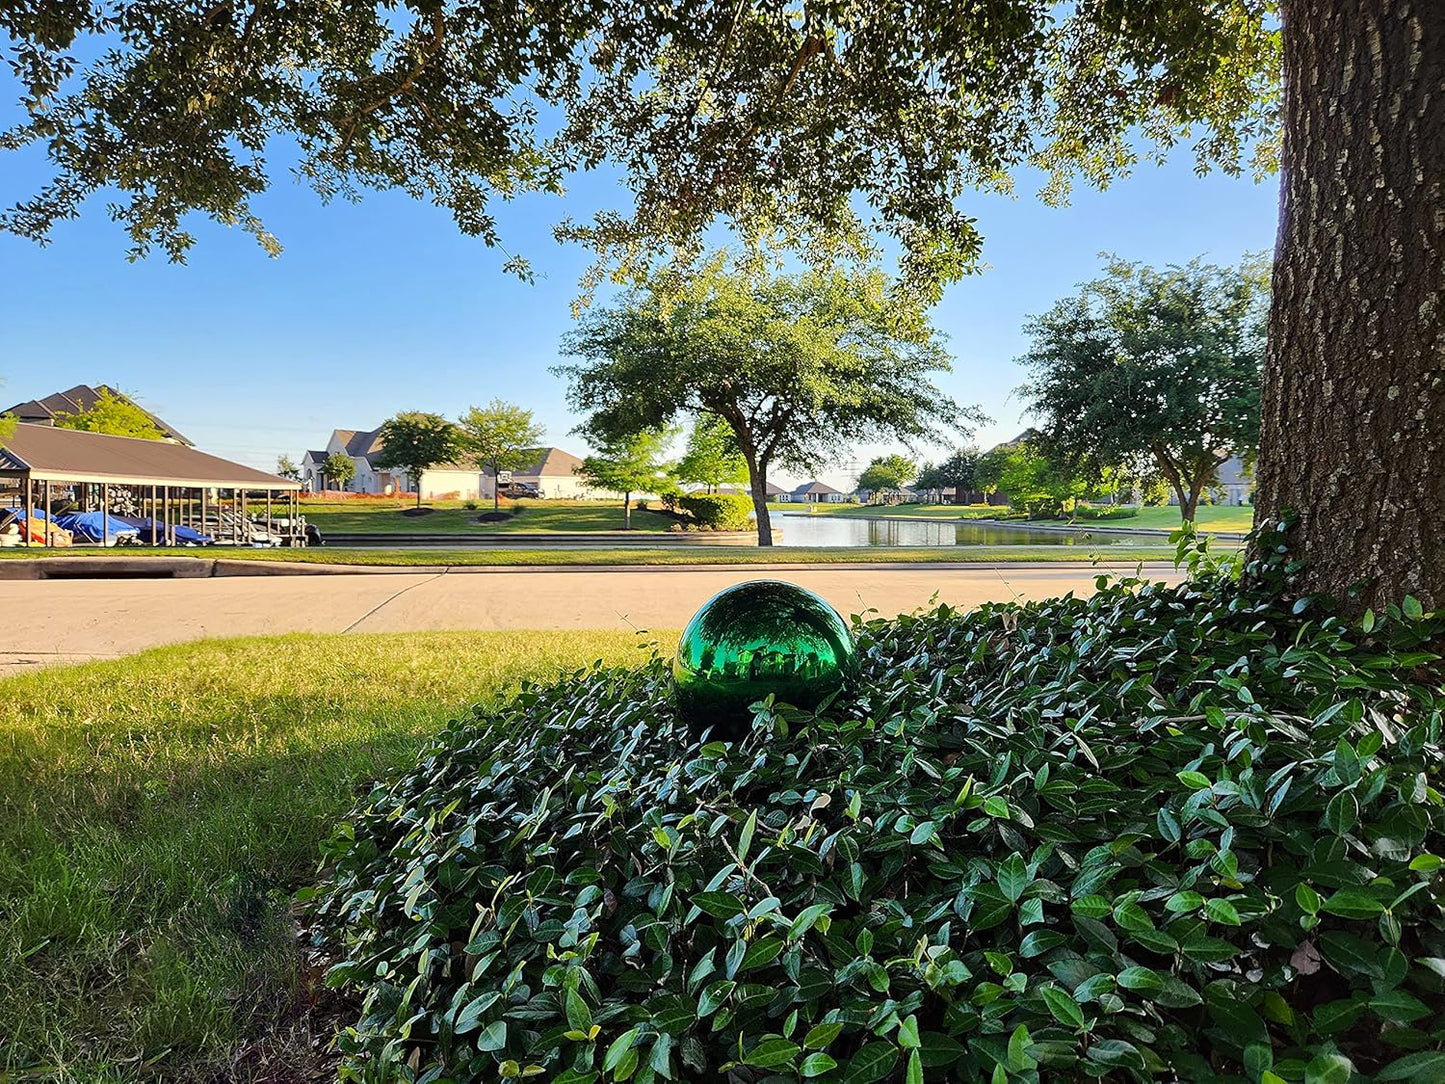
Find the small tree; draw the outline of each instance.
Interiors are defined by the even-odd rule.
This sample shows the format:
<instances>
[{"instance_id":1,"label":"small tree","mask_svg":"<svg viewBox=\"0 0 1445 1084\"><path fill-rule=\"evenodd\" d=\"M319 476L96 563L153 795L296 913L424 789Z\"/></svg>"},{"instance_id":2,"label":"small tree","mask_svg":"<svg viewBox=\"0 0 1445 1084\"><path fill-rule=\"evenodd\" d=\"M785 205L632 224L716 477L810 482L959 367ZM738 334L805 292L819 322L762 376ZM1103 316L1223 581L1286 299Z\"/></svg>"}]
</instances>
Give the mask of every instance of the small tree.
<instances>
[{"instance_id":1,"label":"small tree","mask_svg":"<svg viewBox=\"0 0 1445 1084\"><path fill-rule=\"evenodd\" d=\"M103 387L96 402L86 409L72 413L55 413L53 423L55 427L157 441L165 440L165 434L145 411L128 398Z\"/></svg>"},{"instance_id":2,"label":"small tree","mask_svg":"<svg viewBox=\"0 0 1445 1084\"><path fill-rule=\"evenodd\" d=\"M301 473L299 468L289 455L284 454L277 457L275 472L278 476L289 480L296 481L300 479Z\"/></svg>"},{"instance_id":3,"label":"small tree","mask_svg":"<svg viewBox=\"0 0 1445 1084\"><path fill-rule=\"evenodd\" d=\"M1268 292L1266 261L1249 256L1239 268L1221 268L1198 261L1161 271L1111 258L1104 274L1033 321L1027 329L1033 342L1021 361L1033 371L1033 380L1023 388L1049 447L1093 479L1112 466L1138 478L1162 477L1175 493L1183 521L1193 521L1201 493L1217 481L1218 467L1233 456L1251 459L1258 440Z\"/></svg>"},{"instance_id":4,"label":"small tree","mask_svg":"<svg viewBox=\"0 0 1445 1084\"><path fill-rule=\"evenodd\" d=\"M608 491L622 493L624 498L624 529L631 529L630 515L633 492L650 492L667 482L663 451L676 434L673 430L645 430L605 442L596 454L585 458L577 472L594 486Z\"/></svg>"},{"instance_id":5,"label":"small tree","mask_svg":"<svg viewBox=\"0 0 1445 1084\"><path fill-rule=\"evenodd\" d=\"M731 265L723 253L685 276L659 275L612 307L590 310L564 344L567 352L585 360L553 371L570 379L569 403L592 415L584 429L601 442L668 424L680 414L712 414L726 422L747 465L760 546L773 545L766 490L768 473L775 464L809 472L857 440L935 440L941 429L983 419L978 412L957 407L932 384L931 376L950 367L940 338L920 308L878 272L811 271L797 276L774 276L753 262Z\"/></svg>"},{"instance_id":6,"label":"small tree","mask_svg":"<svg viewBox=\"0 0 1445 1084\"><path fill-rule=\"evenodd\" d=\"M461 452L481 470L488 468L492 471L494 495L494 510L499 508L500 475L504 471L514 469L529 463L544 435L543 428L535 421L533 412L497 398L485 407L472 407L459 419Z\"/></svg>"},{"instance_id":7,"label":"small tree","mask_svg":"<svg viewBox=\"0 0 1445 1084\"><path fill-rule=\"evenodd\" d=\"M984 495L985 503L992 505L993 497L999 490L1007 457L1007 448L997 447L978 455L974 467L974 483L978 491Z\"/></svg>"},{"instance_id":8,"label":"small tree","mask_svg":"<svg viewBox=\"0 0 1445 1084\"><path fill-rule=\"evenodd\" d=\"M713 492L725 484L747 485L748 479L747 463L738 449L735 435L725 420L715 414L702 414L694 421L684 453L673 469L673 476L680 481L704 484L708 492Z\"/></svg>"},{"instance_id":9,"label":"small tree","mask_svg":"<svg viewBox=\"0 0 1445 1084\"><path fill-rule=\"evenodd\" d=\"M356 476L356 468L354 460L348 455L339 452L330 454L324 464L322 470L323 475L328 479L339 489L343 489Z\"/></svg>"},{"instance_id":10,"label":"small tree","mask_svg":"<svg viewBox=\"0 0 1445 1084\"><path fill-rule=\"evenodd\" d=\"M1023 440L1009 447L1001 458L1001 486L1010 494L1012 503L1035 518L1058 518L1072 513L1078 502L1089 490L1088 482L1066 460L1049 456L1038 443Z\"/></svg>"},{"instance_id":11,"label":"small tree","mask_svg":"<svg viewBox=\"0 0 1445 1084\"><path fill-rule=\"evenodd\" d=\"M857 488L870 491L869 503L875 503L875 497L898 493L906 483L917 474L916 462L903 455L894 453L874 458L859 476L857 482Z\"/></svg>"},{"instance_id":12,"label":"small tree","mask_svg":"<svg viewBox=\"0 0 1445 1084\"><path fill-rule=\"evenodd\" d=\"M373 462L384 469L402 469L412 478L416 491L416 507L421 505L421 477L424 472L440 463L452 460L459 451L457 427L443 417L429 412L410 411L400 413L382 424L378 434L383 444L381 451L374 457Z\"/></svg>"}]
</instances>

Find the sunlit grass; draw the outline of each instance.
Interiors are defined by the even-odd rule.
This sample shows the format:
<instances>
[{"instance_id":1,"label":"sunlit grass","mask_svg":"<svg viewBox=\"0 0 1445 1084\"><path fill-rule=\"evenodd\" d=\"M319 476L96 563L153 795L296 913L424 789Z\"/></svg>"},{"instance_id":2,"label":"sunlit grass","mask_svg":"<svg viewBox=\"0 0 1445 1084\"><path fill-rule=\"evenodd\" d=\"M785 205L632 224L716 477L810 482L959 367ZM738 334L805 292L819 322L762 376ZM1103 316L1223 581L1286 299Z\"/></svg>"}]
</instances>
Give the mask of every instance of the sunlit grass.
<instances>
[{"instance_id":1,"label":"sunlit grass","mask_svg":"<svg viewBox=\"0 0 1445 1084\"><path fill-rule=\"evenodd\" d=\"M296 1006L304 985L287 918L290 895L314 875L319 844L370 781L410 758L433 731L469 703L489 700L525 677L545 678L598 659L621 664L640 658L639 638L622 632L441 632L397 635L293 636L210 641L158 649L127 659L49 670L0 680L0 1013L0 1080L204 1079L241 1049L264 1048L273 1080L301 1079L317 1055Z\"/></svg>"}]
</instances>

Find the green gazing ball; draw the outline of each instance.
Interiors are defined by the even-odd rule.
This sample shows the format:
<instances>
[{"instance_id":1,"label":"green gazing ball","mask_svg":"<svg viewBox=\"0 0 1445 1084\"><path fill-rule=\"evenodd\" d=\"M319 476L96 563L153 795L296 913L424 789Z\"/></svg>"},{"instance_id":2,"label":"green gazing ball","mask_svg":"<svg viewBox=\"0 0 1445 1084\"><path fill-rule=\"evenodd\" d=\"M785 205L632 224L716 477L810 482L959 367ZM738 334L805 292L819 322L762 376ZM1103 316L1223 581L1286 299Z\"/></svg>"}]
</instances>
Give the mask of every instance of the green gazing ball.
<instances>
[{"instance_id":1,"label":"green gazing ball","mask_svg":"<svg viewBox=\"0 0 1445 1084\"><path fill-rule=\"evenodd\" d=\"M858 663L853 639L843 618L822 597L793 584L772 580L755 580L729 587L708 600L695 614L682 634L673 667L678 707L684 719L696 730L711 726L720 738L733 739L744 733L752 716L748 706L772 693L777 700L811 711L829 696L851 685L857 679Z\"/></svg>"}]
</instances>

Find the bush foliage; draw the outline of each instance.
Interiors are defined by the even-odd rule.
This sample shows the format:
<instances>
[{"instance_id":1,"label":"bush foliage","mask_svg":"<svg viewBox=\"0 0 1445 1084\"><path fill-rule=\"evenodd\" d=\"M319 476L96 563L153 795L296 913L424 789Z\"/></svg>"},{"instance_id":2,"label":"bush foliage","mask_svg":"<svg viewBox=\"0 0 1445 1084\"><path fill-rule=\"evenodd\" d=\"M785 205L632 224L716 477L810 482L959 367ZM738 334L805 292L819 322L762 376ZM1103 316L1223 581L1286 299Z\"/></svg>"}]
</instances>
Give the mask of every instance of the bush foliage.
<instances>
[{"instance_id":1,"label":"bush foliage","mask_svg":"<svg viewBox=\"0 0 1445 1084\"><path fill-rule=\"evenodd\" d=\"M1106 521L1136 518L1139 514L1138 507L1130 505L1094 505L1080 504L1073 512L1078 519L1093 521Z\"/></svg>"},{"instance_id":2,"label":"bush foliage","mask_svg":"<svg viewBox=\"0 0 1445 1084\"><path fill-rule=\"evenodd\" d=\"M1174 587L1123 579L1091 596L870 621L858 630L865 675L858 693L813 715L764 704L744 742L702 744L673 716L665 661L655 656L638 670L596 669L523 691L499 711L455 722L407 774L374 790L329 846L330 879L316 895L317 928L329 931L330 981L360 993L359 1017L342 1045L366 1079L464 1080L535 1076L558 1081L1191 1079L1265 1081L1438 1080L1445 1071L1445 932L1440 741L1445 695L1435 653L1445 622L1415 607L1350 623L1288 595L1283 557L1253 564L1242 582L1199 564L1191 581Z\"/></svg>"},{"instance_id":3,"label":"bush foliage","mask_svg":"<svg viewBox=\"0 0 1445 1084\"><path fill-rule=\"evenodd\" d=\"M750 515L753 510L751 498L742 494L708 493L695 493L682 496L678 499L678 506L692 517L702 528L723 531L742 531L750 528Z\"/></svg>"}]
</instances>

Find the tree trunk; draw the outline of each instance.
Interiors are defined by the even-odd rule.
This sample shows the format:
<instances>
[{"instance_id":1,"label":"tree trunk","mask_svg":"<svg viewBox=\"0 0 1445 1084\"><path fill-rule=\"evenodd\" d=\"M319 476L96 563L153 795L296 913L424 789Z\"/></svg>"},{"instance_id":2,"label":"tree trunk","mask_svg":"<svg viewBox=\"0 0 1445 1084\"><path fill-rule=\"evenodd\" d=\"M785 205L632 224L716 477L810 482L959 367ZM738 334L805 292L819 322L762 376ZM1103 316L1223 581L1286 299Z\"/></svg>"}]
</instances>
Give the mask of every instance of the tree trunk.
<instances>
[{"instance_id":1,"label":"tree trunk","mask_svg":"<svg viewBox=\"0 0 1445 1084\"><path fill-rule=\"evenodd\" d=\"M624 495L624 529L630 531L631 492L627 491Z\"/></svg>"},{"instance_id":2,"label":"tree trunk","mask_svg":"<svg viewBox=\"0 0 1445 1084\"><path fill-rule=\"evenodd\" d=\"M750 487L756 518L759 547L772 547L773 541L769 510L767 506L766 475L767 464L756 462L753 456L745 452L744 456L748 466Z\"/></svg>"},{"instance_id":3,"label":"tree trunk","mask_svg":"<svg viewBox=\"0 0 1445 1084\"><path fill-rule=\"evenodd\" d=\"M1280 228L1274 269L1256 498L1259 522L1295 512L1300 520L1291 540L1304 563L1302 590L1331 594L1352 612L1415 596L1428 608L1445 606L1445 212L1445 12L1437 0L1285 0L1282 15L1284 55L1284 140Z\"/></svg>"},{"instance_id":4,"label":"tree trunk","mask_svg":"<svg viewBox=\"0 0 1445 1084\"><path fill-rule=\"evenodd\" d=\"M495 461L491 464L493 469L494 509L494 515L499 514L500 488L499 478L500 472L499 463Z\"/></svg>"}]
</instances>

